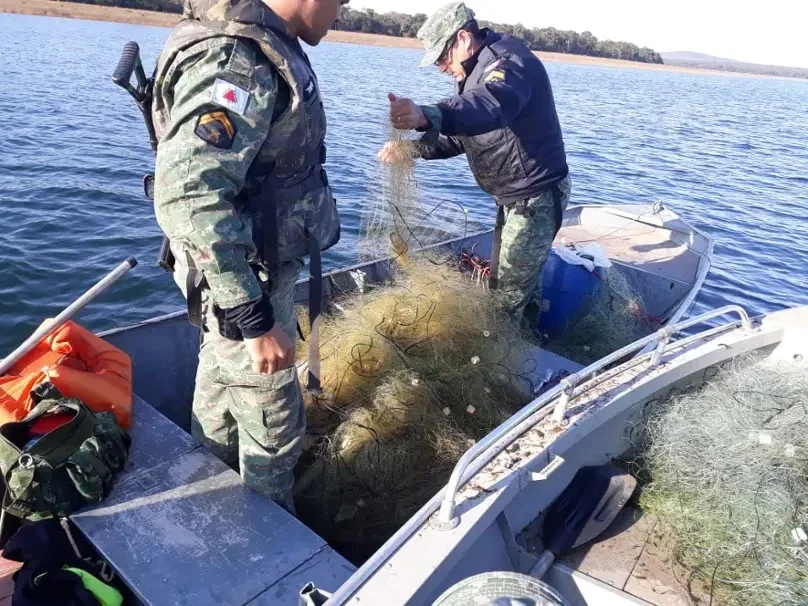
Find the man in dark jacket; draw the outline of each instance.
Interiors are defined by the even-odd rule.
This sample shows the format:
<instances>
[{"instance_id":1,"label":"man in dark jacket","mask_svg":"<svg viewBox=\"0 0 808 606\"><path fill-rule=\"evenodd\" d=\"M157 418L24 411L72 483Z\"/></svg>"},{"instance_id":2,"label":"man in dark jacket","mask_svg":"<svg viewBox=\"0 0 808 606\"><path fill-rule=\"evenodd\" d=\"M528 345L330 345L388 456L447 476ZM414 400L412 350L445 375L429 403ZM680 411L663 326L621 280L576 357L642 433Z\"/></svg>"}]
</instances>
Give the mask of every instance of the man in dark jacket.
<instances>
[{"instance_id":1,"label":"man in dark jacket","mask_svg":"<svg viewBox=\"0 0 808 606\"><path fill-rule=\"evenodd\" d=\"M481 188L495 199L498 209L492 260L491 285L505 309L519 320L533 294L539 290L542 270L569 198L571 186L563 139L550 82L543 64L518 38L479 28L472 11L459 1L442 7L425 22L417 34L427 52L420 66L435 65L456 80L455 95L434 105L421 105L390 93L390 118L396 129L426 132L418 148L421 157L428 160L448 158L465 153L474 176ZM395 150L389 142L378 156L384 162L395 161Z\"/></svg>"}]
</instances>

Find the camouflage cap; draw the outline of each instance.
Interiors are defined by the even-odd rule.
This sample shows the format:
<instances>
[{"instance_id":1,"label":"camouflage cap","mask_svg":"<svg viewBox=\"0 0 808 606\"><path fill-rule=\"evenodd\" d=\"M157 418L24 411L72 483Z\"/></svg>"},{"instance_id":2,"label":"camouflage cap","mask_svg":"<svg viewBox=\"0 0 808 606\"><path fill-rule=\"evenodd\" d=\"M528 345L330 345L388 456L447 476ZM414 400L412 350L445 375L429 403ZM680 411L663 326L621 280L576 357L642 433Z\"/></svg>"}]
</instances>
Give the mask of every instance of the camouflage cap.
<instances>
[{"instance_id":1,"label":"camouflage cap","mask_svg":"<svg viewBox=\"0 0 808 606\"><path fill-rule=\"evenodd\" d=\"M468 8L461 2L453 2L442 7L430 16L417 33L418 40L424 45L426 53L419 66L424 67L434 64L441 56L447 44L451 39L462 27L475 18L472 10Z\"/></svg>"}]
</instances>

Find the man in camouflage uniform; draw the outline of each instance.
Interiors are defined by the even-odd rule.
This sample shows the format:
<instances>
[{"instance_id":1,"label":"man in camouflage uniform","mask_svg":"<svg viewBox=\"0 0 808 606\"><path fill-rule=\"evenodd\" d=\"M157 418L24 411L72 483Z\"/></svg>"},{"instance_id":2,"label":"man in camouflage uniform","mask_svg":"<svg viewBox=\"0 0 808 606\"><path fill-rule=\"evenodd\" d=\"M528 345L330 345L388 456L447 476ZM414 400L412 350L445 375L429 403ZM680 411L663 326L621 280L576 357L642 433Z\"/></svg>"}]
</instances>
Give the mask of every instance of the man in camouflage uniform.
<instances>
[{"instance_id":1,"label":"man in camouflage uniform","mask_svg":"<svg viewBox=\"0 0 808 606\"><path fill-rule=\"evenodd\" d=\"M439 8L424 24L417 34L427 51L421 66L437 65L441 72L450 74L456 80L455 95L435 105L417 105L412 100L389 95L391 121L396 128L427 131L418 148L423 159L442 159L465 154L479 186L496 200L498 209L493 251L491 285L504 308L518 320L533 296L540 293L543 267L569 199L571 186L563 139L549 79L542 62L518 38L479 28L472 11L460 1ZM395 151L388 143L379 155L381 161L393 162Z\"/></svg>"},{"instance_id":2,"label":"man in camouflage uniform","mask_svg":"<svg viewBox=\"0 0 808 606\"><path fill-rule=\"evenodd\" d=\"M339 216L325 173L325 116L316 77L298 39L315 46L326 34L346 0L186 0L183 18L166 43L156 68L152 116L159 141L155 169L155 210L158 223L170 241L175 260L175 280L188 301L189 319L201 328L201 343L193 406L192 433L206 447L240 472L246 484L294 512L292 496L293 470L301 451L305 428L305 414L295 364L294 286L307 254L319 266L319 254L339 240Z\"/></svg>"}]
</instances>

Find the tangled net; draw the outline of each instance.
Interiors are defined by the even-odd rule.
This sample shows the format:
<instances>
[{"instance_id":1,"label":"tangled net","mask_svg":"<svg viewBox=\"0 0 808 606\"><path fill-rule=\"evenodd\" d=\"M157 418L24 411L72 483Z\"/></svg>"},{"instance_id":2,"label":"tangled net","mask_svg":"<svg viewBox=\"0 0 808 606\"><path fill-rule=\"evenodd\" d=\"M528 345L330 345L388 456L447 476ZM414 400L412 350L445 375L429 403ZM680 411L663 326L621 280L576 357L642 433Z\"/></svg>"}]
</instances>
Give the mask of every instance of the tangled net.
<instances>
[{"instance_id":1,"label":"tangled net","mask_svg":"<svg viewBox=\"0 0 808 606\"><path fill-rule=\"evenodd\" d=\"M460 260L443 250L419 251L425 244L441 241L429 211L422 213L413 172L414 142L390 135L396 141L397 161L386 169L386 201L371 205L361 249L370 258L391 257L389 281L366 292L347 294L332 302L333 311L321 317L320 340L322 395L307 395L308 447L297 473L295 498L298 516L346 557L358 564L367 558L445 484L455 463L474 442L491 431L532 398L528 336L501 310L487 290L476 288L468 273L459 271Z\"/></svg>"},{"instance_id":2,"label":"tangled net","mask_svg":"<svg viewBox=\"0 0 808 606\"><path fill-rule=\"evenodd\" d=\"M405 133L390 126L386 135L394 158L390 164L380 164L379 174L370 180L371 185L361 224L362 235L358 244L359 262L367 262L385 258L392 254L402 254L455 238L461 238L479 229L479 225L469 219L466 209L461 204L451 200L440 200L428 207L423 204L419 186L415 176L415 163L418 141L407 137ZM420 252L421 257L432 253L432 260L437 263L448 262L446 256L434 257L437 253ZM391 234L395 234L398 241L391 251Z\"/></svg>"},{"instance_id":3,"label":"tangled net","mask_svg":"<svg viewBox=\"0 0 808 606\"><path fill-rule=\"evenodd\" d=\"M599 279L599 284L592 296L583 303L579 315L571 320L566 330L543 341L543 347L552 352L586 366L660 328L662 323L645 312L642 305L642 298L619 269L613 265L609 269L598 268L595 274Z\"/></svg>"},{"instance_id":4,"label":"tangled net","mask_svg":"<svg viewBox=\"0 0 808 606\"><path fill-rule=\"evenodd\" d=\"M808 444L808 374L805 369L763 362L759 357L742 356L697 391L670 399L649 416L642 472L651 478L640 501L644 510L656 514L678 562L701 580L717 603L748 606L808 604Z\"/></svg>"},{"instance_id":5,"label":"tangled net","mask_svg":"<svg viewBox=\"0 0 808 606\"><path fill-rule=\"evenodd\" d=\"M529 401L532 387L527 363L529 342L501 311L486 291L469 292L474 287L456 268L409 260L397 271L392 283L365 294L352 295L337 303L338 313L323 317L320 332L323 395L306 402L309 431L315 435L307 466L295 487L299 516L333 545L342 547L347 555L361 559L371 554L447 482L451 469L466 449Z\"/></svg>"}]
</instances>

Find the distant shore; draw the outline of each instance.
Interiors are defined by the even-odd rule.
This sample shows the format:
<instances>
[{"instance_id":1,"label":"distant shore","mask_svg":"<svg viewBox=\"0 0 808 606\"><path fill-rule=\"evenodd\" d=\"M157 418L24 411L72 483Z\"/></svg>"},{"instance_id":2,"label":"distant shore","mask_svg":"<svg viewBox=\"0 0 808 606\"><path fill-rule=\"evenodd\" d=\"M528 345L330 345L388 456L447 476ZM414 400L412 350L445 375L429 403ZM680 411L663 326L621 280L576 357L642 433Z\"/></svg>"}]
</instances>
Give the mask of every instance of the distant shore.
<instances>
[{"instance_id":1,"label":"distant shore","mask_svg":"<svg viewBox=\"0 0 808 606\"><path fill-rule=\"evenodd\" d=\"M54 0L0 0L0 13L19 14L114 22L166 27L172 27L181 19L179 14L66 2L61 2ZM653 64L607 58L548 52L535 52L544 61L597 66L616 67L684 73L703 74L743 77L777 77L750 73L723 71L667 65ZM332 42L391 47L421 49L419 42L414 39L362 33L337 31L331 30L325 40Z\"/></svg>"}]
</instances>

